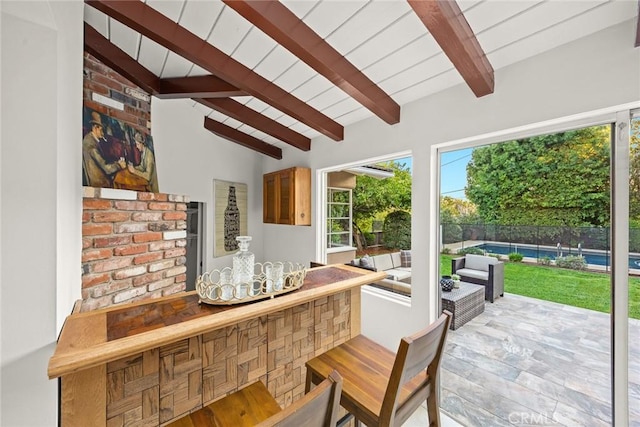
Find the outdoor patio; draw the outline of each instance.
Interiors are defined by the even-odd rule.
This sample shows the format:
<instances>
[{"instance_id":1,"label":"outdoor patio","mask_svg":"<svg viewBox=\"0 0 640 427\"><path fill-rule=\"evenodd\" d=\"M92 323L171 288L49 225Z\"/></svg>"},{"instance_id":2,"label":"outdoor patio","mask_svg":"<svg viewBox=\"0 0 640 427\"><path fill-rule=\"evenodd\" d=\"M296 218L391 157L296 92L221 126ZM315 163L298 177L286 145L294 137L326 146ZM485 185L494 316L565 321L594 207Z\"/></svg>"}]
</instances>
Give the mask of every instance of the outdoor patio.
<instances>
[{"instance_id":1,"label":"outdoor patio","mask_svg":"<svg viewBox=\"0 0 640 427\"><path fill-rule=\"evenodd\" d=\"M449 331L447 346L441 367L441 411L465 426L507 426L518 425L589 426L611 426L610 363L610 320L608 314L506 293L493 304L487 302L483 313L455 331ZM630 357L630 426L640 426L640 357L640 339L633 339L629 341L630 351L636 357ZM640 320L630 319L630 337L640 337Z\"/></svg>"}]
</instances>

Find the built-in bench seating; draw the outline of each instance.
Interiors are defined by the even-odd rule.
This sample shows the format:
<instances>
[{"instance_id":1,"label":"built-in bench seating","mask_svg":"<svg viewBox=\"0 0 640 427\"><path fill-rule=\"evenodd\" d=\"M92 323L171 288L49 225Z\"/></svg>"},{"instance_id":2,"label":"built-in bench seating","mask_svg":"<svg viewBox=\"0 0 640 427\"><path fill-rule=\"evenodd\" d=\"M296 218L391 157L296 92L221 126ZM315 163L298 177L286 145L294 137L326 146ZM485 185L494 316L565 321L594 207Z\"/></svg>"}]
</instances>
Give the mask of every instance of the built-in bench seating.
<instances>
[{"instance_id":1,"label":"built-in bench seating","mask_svg":"<svg viewBox=\"0 0 640 427\"><path fill-rule=\"evenodd\" d=\"M389 290L405 295L411 295L411 253L408 249L407 251L402 251L371 256L366 256L354 259L349 264L375 271L383 271L387 274L387 278L372 284L374 286Z\"/></svg>"}]
</instances>

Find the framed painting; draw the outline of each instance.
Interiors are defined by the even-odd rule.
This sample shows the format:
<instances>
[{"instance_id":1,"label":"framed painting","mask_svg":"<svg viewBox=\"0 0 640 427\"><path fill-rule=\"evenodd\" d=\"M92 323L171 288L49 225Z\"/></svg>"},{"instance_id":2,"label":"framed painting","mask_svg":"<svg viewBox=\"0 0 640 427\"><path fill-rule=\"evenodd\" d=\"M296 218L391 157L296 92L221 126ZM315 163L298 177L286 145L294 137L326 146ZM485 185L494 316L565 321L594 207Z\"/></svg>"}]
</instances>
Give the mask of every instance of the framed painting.
<instances>
[{"instance_id":1,"label":"framed painting","mask_svg":"<svg viewBox=\"0 0 640 427\"><path fill-rule=\"evenodd\" d=\"M238 183L219 180L214 180L214 252L214 257L219 257L233 254L238 251L238 243L235 238L238 236L248 235L248 226L247 185L243 183Z\"/></svg>"},{"instance_id":2,"label":"framed painting","mask_svg":"<svg viewBox=\"0 0 640 427\"><path fill-rule=\"evenodd\" d=\"M102 188L117 188L156 193L159 193L155 157L155 152L151 136L113 117L107 116L84 106L83 113L83 138L82 142L83 164L83 185Z\"/></svg>"}]
</instances>

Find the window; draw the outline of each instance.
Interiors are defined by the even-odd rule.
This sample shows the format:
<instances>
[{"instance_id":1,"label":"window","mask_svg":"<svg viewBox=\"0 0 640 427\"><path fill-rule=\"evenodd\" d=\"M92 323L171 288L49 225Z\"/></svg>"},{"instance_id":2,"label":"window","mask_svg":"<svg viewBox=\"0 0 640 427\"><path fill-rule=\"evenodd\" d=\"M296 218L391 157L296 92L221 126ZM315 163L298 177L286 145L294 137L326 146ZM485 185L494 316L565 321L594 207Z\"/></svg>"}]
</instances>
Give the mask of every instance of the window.
<instances>
[{"instance_id":1,"label":"window","mask_svg":"<svg viewBox=\"0 0 640 427\"><path fill-rule=\"evenodd\" d=\"M351 247L352 225L352 212L351 208L352 198L352 190L348 189L329 187L327 197L327 248Z\"/></svg>"}]
</instances>

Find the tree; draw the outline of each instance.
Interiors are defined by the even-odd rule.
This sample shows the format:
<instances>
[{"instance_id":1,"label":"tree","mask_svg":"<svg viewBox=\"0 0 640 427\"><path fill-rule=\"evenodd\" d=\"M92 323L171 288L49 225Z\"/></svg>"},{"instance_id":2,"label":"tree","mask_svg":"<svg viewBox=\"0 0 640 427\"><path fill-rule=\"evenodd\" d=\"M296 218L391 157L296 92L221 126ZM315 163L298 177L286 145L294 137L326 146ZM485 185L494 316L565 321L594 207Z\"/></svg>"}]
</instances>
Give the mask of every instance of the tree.
<instances>
[{"instance_id":1,"label":"tree","mask_svg":"<svg viewBox=\"0 0 640 427\"><path fill-rule=\"evenodd\" d=\"M362 221L372 219L377 213L398 210L411 211L411 172L405 164L392 161L382 165L394 171L394 177L382 179L378 179L368 176L358 176L356 180L356 187L353 193L353 216L354 220L358 225Z\"/></svg>"},{"instance_id":2,"label":"tree","mask_svg":"<svg viewBox=\"0 0 640 427\"><path fill-rule=\"evenodd\" d=\"M495 144L474 150L467 168L468 182L465 190L468 199L477 205L479 214L485 222L509 225L525 225L603 226L609 224L610 212L609 176L610 126L597 126L582 129Z\"/></svg>"},{"instance_id":3,"label":"tree","mask_svg":"<svg viewBox=\"0 0 640 427\"><path fill-rule=\"evenodd\" d=\"M383 228L384 236L384 247L391 249L411 249L411 214L405 211L397 210L388 214L385 219Z\"/></svg>"},{"instance_id":4,"label":"tree","mask_svg":"<svg viewBox=\"0 0 640 427\"><path fill-rule=\"evenodd\" d=\"M469 224L478 222L480 219L477 214L477 207L471 201L451 197L449 196L442 196L440 199L440 219L441 223L450 223Z\"/></svg>"}]
</instances>

